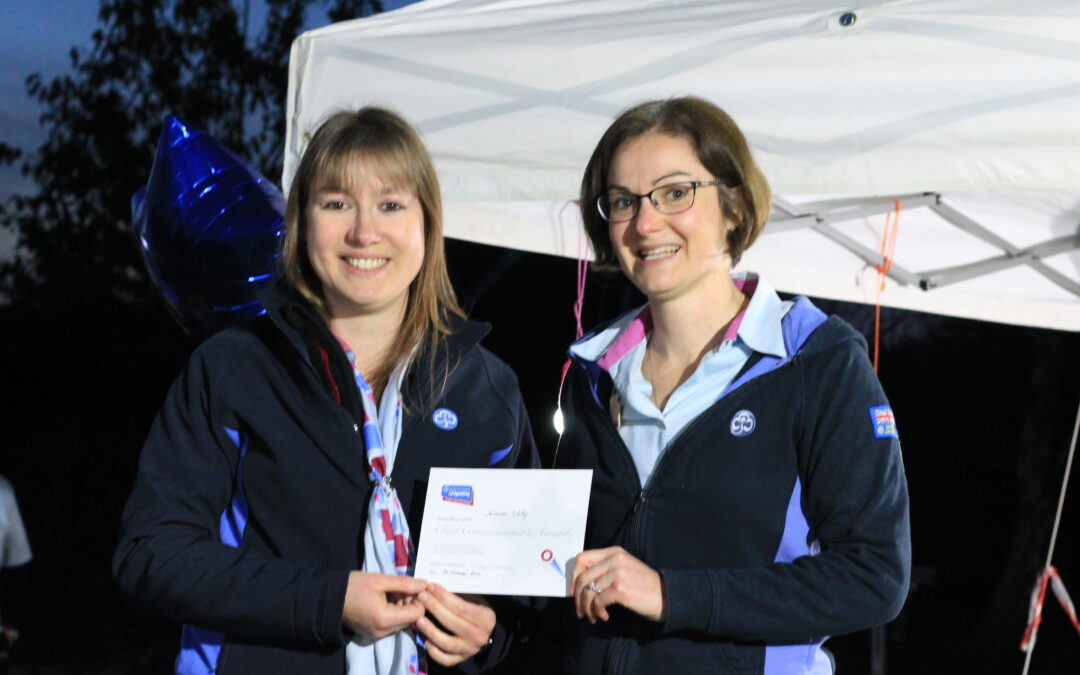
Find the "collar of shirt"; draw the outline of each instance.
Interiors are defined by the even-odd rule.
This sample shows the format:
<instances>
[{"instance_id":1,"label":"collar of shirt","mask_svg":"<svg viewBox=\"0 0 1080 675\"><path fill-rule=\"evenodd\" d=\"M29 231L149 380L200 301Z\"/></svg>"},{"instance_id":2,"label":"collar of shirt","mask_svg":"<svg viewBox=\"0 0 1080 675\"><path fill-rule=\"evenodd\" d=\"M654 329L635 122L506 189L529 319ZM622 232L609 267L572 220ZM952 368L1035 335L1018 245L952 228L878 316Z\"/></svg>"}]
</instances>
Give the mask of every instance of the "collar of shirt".
<instances>
[{"instance_id":1,"label":"collar of shirt","mask_svg":"<svg viewBox=\"0 0 1080 675\"><path fill-rule=\"evenodd\" d=\"M733 275L733 280L738 288L749 296L750 300L744 312L736 318L735 339L744 343L750 350L782 358L787 355L780 323L783 317L790 308L791 302L782 302L771 285L755 273L747 272ZM571 346L570 351L580 358L597 363L614 375L629 354L644 343L652 328L651 315L647 305L625 313L600 332L586 337ZM716 353L726 344L730 342L730 338L706 355L705 359ZM637 364L640 370L640 356Z\"/></svg>"},{"instance_id":2,"label":"collar of shirt","mask_svg":"<svg viewBox=\"0 0 1080 675\"><path fill-rule=\"evenodd\" d=\"M754 273L733 274L733 279L738 287L751 298L737 328L737 339L745 343L752 351L782 358L787 356L781 325L781 321L793 303L781 301L773 287Z\"/></svg>"}]
</instances>

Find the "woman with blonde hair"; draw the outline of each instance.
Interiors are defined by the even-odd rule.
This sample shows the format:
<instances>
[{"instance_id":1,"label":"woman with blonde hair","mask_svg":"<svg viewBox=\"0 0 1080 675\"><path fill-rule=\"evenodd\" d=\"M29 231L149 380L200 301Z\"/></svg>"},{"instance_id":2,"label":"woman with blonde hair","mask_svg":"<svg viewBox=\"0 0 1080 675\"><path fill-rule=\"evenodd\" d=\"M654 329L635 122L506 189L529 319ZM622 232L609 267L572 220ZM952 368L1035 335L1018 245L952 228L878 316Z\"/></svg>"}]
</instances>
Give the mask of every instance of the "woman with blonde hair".
<instances>
[{"instance_id":1,"label":"woman with blonde hair","mask_svg":"<svg viewBox=\"0 0 1080 675\"><path fill-rule=\"evenodd\" d=\"M513 638L501 619L514 603L462 597L410 576L430 466L533 467L539 463L516 379L508 367L478 344L488 327L465 320L448 279L443 248L439 186L428 154L416 132L396 114L376 107L334 114L314 134L300 162L289 194L282 257L283 279L261 299L267 314L245 325L223 331L200 346L170 392L148 438L124 518L113 570L124 594L146 608L185 624L177 673L406 674L466 665L473 670L498 661L508 650Z\"/></svg>"},{"instance_id":2,"label":"woman with blonde hair","mask_svg":"<svg viewBox=\"0 0 1080 675\"><path fill-rule=\"evenodd\" d=\"M622 271L645 295L647 304L612 321L570 347L571 365L560 398L566 421L554 465L594 469L584 553L577 557L573 572L573 616L563 620L564 672L832 673L824 638L892 620L905 600L910 562L907 492L893 414L869 363L862 337L838 318L827 318L804 297L784 302L757 274L732 275L731 268L762 232L770 212L770 189L735 121L709 101L690 97L647 102L623 112L604 133L585 170L580 203L598 267Z\"/></svg>"}]
</instances>

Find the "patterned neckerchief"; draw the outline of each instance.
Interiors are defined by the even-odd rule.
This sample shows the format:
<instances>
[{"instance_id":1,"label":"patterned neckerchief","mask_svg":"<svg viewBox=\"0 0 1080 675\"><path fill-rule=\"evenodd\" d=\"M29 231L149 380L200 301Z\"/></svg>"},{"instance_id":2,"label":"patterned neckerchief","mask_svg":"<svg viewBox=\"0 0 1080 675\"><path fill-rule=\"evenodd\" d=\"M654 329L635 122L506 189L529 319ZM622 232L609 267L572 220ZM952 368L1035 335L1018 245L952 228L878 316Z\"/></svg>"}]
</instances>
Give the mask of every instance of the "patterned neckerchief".
<instances>
[{"instance_id":1,"label":"patterned neckerchief","mask_svg":"<svg viewBox=\"0 0 1080 675\"><path fill-rule=\"evenodd\" d=\"M400 387L407 364L407 360L396 367L389 377L380 409L372 389L361 374L354 353L345 342L338 338L352 369L363 407L364 416L362 434L370 479L375 485L369 504L365 540L364 571L388 574L411 574L415 550L404 511L391 481L391 474L402 429ZM365 673L370 672L360 663L373 664L379 674L393 674L424 675L428 672L422 635L413 628L372 642L351 641L347 649L348 672Z\"/></svg>"}]
</instances>

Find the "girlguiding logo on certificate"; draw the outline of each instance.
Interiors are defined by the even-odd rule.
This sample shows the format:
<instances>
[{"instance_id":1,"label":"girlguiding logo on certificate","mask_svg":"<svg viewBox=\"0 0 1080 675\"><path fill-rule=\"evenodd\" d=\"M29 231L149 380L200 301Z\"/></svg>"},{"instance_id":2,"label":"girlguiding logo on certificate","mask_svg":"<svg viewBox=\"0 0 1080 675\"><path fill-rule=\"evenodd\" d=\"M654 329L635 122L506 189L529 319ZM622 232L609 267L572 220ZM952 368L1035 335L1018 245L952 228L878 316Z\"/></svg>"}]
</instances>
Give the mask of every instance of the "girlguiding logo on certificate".
<instances>
[{"instance_id":1,"label":"girlguiding logo on certificate","mask_svg":"<svg viewBox=\"0 0 1080 675\"><path fill-rule=\"evenodd\" d=\"M451 502L468 505L474 505L474 496L472 486L464 485L443 485L441 492L443 501Z\"/></svg>"}]
</instances>

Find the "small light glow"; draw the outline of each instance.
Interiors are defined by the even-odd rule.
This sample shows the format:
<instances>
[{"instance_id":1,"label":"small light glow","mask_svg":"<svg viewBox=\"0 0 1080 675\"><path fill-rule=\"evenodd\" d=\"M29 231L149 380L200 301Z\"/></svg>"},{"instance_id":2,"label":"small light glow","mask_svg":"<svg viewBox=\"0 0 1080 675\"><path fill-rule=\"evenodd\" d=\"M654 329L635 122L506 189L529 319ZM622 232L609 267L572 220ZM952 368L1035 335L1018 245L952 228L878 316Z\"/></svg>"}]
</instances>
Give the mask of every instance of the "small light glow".
<instances>
[{"instance_id":1,"label":"small light glow","mask_svg":"<svg viewBox=\"0 0 1080 675\"><path fill-rule=\"evenodd\" d=\"M553 420L553 424L555 429L557 433L561 435L564 430L564 419L561 410L557 408L554 415Z\"/></svg>"}]
</instances>

